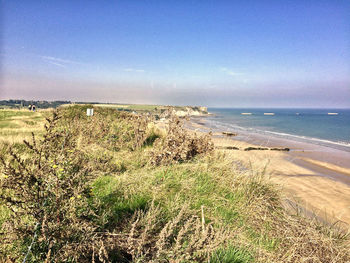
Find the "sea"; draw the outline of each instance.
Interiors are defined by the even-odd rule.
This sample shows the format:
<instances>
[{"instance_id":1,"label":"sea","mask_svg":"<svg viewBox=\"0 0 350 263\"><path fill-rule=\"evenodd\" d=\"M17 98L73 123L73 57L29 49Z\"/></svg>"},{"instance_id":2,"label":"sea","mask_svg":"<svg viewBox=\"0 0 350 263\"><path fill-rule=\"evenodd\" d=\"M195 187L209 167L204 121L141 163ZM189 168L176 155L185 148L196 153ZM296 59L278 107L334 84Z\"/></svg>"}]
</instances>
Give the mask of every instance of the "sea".
<instances>
[{"instance_id":1,"label":"sea","mask_svg":"<svg viewBox=\"0 0 350 263\"><path fill-rule=\"evenodd\" d=\"M237 108L208 108L208 112L213 113L206 120L206 125L214 130L238 132L254 133L303 142L321 145L350 152L350 109L279 109Z\"/></svg>"}]
</instances>

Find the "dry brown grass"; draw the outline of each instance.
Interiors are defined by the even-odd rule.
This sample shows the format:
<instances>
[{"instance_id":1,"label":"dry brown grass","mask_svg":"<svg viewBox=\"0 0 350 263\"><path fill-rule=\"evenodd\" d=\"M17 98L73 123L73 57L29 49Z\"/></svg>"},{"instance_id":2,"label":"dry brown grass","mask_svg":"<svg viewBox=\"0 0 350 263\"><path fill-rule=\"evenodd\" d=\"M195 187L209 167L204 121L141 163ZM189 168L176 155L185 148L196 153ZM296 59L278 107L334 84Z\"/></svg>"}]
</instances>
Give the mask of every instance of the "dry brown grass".
<instances>
[{"instance_id":1,"label":"dry brown grass","mask_svg":"<svg viewBox=\"0 0 350 263\"><path fill-rule=\"evenodd\" d=\"M270 181L265 172L268 162L259 162L256 166L261 167L252 169L250 164L243 168L241 163L235 164L235 160L228 158L230 155L223 153L215 163L214 170L226 167L221 174L213 172L215 179L220 182L220 185L225 185L243 192L244 196L241 210L245 215L245 224L246 228L243 232L249 243L253 242L258 245L255 248L257 262L320 262L325 263L346 262L350 262L350 250L349 233L344 229L320 220L320 218L307 216L299 210L286 209L282 202L282 194L280 189ZM237 167L234 176L223 176L225 173L229 173L228 161Z\"/></svg>"},{"instance_id":2,"label":"dry brown grass","mask_svg":"<svg viewBox=\"0 0 350 263\"><path fill-rule=\"evenodd\" d=\"M202 135L198 135L195 133L191 133L184 129L183 125L183 121L174 115L170 115L170 118L168 126L166 129L166 135L163 137L156 140L155 144L155 148L151 155L151 163L155 165L165 164L169 164L175 162L181 162L190 160L197 155L210 153L214 150L214 146L211 140L211 134Z\"/></svg>"},{"instance_id":3,"label":"dry brown grass","mask_svg":"<svg viewBox=\"0 0 350 263\"><path fill-rule=\"evenodd\" d=\"M189 206L185 205L177 211L177 215L169 219L165 222L160 221L159 218L163 218L161 209L153 203L147 212L137 211L132 218L128 233L121 237L118 242L125 248L132 257L134 262L203 262L208 260L214 251L227 243L232 235L230 232L223 229L214 228L211 224L204 224L201 218L195 215L189 210Z\"/></svg>"}]
</instances>

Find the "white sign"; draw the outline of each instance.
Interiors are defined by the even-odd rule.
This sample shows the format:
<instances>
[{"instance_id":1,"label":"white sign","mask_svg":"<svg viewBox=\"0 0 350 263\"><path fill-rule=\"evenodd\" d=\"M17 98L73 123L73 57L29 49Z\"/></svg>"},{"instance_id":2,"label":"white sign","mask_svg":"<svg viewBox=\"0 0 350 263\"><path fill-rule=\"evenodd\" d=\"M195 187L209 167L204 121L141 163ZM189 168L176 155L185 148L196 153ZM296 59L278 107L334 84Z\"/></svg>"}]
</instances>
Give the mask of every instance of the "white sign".
<instances>
[{"instance_id":1,"label":"white sign","mask_svg":"<svg viewBox=\"0 0 350 263\"><path fill-rule=\"evenodd\" d=\"M93 116L93 109L89 109L88 107L87 112L87 116Z\"/></svg>"}]
</instances>

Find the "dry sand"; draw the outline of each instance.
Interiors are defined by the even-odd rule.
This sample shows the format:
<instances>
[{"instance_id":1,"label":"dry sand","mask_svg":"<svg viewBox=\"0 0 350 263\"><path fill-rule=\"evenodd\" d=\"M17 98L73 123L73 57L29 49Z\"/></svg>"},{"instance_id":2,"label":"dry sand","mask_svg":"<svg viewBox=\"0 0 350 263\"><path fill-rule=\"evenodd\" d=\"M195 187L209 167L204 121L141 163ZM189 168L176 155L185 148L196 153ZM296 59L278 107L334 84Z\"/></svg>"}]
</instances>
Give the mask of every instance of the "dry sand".
<instances>
[{"instance_id":1,"label":"dry sand","mask_svg":"<svg viewBox=\"0 0 350 263\"><path fill-rule=\"evenodd\" d=\"M339 151L322 146L312 145L279 139L253 138L250 134L249 138L235 137L222 136L222 133L213 133L213 138L215 146L220 147L234 146L240 148L240 150L224 150L230 158L237 160L247 165L252 165L253 170L263 170L266 165L266 174L271 175L271 180L281 186L282 192L286 199L299 203L304 209L330 222L334 222L338 221L348 229L350 225L350 153ZM244 151L243 149L250 146L285 147L291 148L291 152L269 151L271 150L261 151L257 150L253 151ZM187 123L187 127L204 132L210 130L204 126L205 120L195 122Z\"/></svg>"}]
</instances>

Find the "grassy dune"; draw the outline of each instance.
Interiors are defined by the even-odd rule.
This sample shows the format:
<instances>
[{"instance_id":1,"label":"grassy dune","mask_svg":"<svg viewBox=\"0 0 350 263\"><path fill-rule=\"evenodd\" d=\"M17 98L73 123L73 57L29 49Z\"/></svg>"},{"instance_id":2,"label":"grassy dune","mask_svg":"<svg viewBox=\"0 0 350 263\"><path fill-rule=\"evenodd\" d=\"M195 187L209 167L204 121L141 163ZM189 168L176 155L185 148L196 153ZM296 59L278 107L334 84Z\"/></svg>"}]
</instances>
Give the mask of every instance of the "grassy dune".
<instances>
[{"instance_id":1,"label":"grassy dune","mask_svg":"<svg viewBox=\"0 0 350 263\"><path fill-rule=\"evenodd\" d=\"M264 169L252 170L226 155L224 151L215 150L209 137L205 135L196 135L183 130L180 119L172 118L166 132L159 130L152 116L136 115L96 106L94 117L85 117L86 105L60 108L50 119L45 130L41 132L41 140L29 141L24 144L2 144L0 171L0 261L22 262L25 257L27 262L278 262L348 262L350 258L348 236L337 229L285 210L277 187L268 180ZM1 115L6 129L21 129L11 125L28 122L39 116L12 112Z\"/></svg>"}]
</instances>

